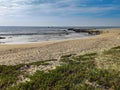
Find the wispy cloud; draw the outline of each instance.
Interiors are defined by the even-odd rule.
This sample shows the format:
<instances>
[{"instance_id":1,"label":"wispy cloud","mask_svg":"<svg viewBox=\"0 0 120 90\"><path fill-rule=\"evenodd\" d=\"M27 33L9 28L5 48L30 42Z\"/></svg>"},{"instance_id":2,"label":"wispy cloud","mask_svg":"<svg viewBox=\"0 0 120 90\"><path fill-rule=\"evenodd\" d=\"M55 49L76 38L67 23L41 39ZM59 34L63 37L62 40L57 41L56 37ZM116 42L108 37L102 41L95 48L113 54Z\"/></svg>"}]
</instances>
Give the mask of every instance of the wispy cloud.
<instances>
[{"instance_id":1,"label":"wispy cloud","mask_svg":"<svg viewBox=\"0 0 120 90\"><path fill-rule=\"evenodd\" d=\"M59 15L80 14L89 13L91 14L108 12L114 10L118 10L119 8L119 6L111 6L113 5L106 6L108 5L104 6L95 6L89 5L87 2L86 4L87 0L73 0L75 1L71 0L52 0L54 1L50 0L1 0L0 3L0 15L28 15L32 14L33 16L33 14L38 15L57 15L55 14Z\"/></svg>"},{"instance_id":2,"label":"wispy cloud","mask_svg":"<svg viewBox=\"0 0 120 90\"><path fill-rule=\"evenodd\" d=\"M119 19L120 9L120 0L0 0L0 19L6 18L6 17L15 19L19 19L20 17L25 19L29 19L29 17L33 17L40 18L45 17L50 20L50 16L52 18L58 18L62 17L67 18L67 20L74 17L74 18L78 17L79 18L92 18L103 17L101 18L107 17L111 17L113 18L118 17Z\"/></svg>"}]
</instances>

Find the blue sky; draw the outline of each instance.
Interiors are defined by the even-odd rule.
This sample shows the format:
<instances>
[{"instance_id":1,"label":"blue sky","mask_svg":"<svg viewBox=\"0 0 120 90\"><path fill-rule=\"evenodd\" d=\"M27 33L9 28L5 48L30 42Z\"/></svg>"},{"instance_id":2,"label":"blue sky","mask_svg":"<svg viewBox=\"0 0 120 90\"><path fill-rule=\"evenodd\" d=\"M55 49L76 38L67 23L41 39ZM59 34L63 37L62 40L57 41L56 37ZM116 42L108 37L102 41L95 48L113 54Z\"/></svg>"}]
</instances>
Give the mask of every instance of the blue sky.
<instances>
[{"instance_id":1,"label":"blue sky","mask_svg":"<svg viewBox=\"0 0 120 90\"><path fill-rule=\"evenodd\" d=\"M7 25L12 26L120 26L120 0L0 0L0 26L4 26L2 25L9 26Z\"/></svg>"}]
</instances>

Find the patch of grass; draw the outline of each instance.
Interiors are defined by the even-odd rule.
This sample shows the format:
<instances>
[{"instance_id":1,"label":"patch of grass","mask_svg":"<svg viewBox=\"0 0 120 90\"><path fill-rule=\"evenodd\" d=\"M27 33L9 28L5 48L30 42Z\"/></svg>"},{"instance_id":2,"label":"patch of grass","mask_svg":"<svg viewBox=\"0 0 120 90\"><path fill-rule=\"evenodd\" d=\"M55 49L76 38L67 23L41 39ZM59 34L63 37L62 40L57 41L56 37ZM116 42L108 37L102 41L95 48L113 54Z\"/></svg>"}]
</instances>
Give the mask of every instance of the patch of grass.
<instances>
[{"instance_id":1,"label":"patch of grass","mask_svg":"<svg viewBox=\"0 0 120 90\"><path fill-rule=\"evenodd\" d=\"M120 71L120 46L116 47L115 47L109 50L105 51L100 55L102 56L99 56L99 60L98 63L100 68L109 69L114 69L118 71Z\"/></svg>"},{"instance_id":2,"label":"patch of grass","mask_svg":"<svg viewBox=\"0 0 120 90\"><path fill-rule=\"evenodd\" d=\"M23 67L27 65L28 68L30 65L39 65L37 66L42 65L49 65L49 63L47 62L52 61L56 61L56 59L50 59L52 60L41 61L35 62L28 64L23 64L11 66L4 65L0 65L0 90L4 90L14 84L15 84L18 79L18 76L22 73L24 73L20 71L21 67Z\"/></svg>"},{"instance_id":3,"label":"patch of grass","mask_svg":"<svg viewBox=\"0 0 120 90\"><path fill-rule=\"evenodd\" d=\"M69 58L72 56L70 55L61 57L63 58L60 60L68 64L66 64L62 66L58 67L54 70L53 70L48 73L43 72L39 71L37 71L34 75L30 76L31 82L24 83L17 85L19 86L12 87L13 90L15 88L17 90L21 89L24 90L30 90L34 89L45 90L88 90L111 89L119 90L120 88L120 83L119 85L120 79L120 77L119 72L110 70L98 69L95 64L94 60L97 56L97 54L95 53L89 53L91 54L87 54L73 57L74 58ZM90 83L86 83L87 80Z\"/></svg>"},{"instance_id":4,"label":"patch of grass","mask_svg":"<svg viewBox=\"0 0 120 90\"><path fill-rule=\"evenodd\" d=\"M32 75L28 75L29 79L30 77L30 82L21 83L17 85L13 86L5 86L4 89L13 90L106 90L104 89L109 90L120 90L120 71L109 69L109 70L101 68L97 68L95 60L99 55L95 53L91 53L87 54L78 56L73 56L73 54L71 58L71 55L64 56L61 58L61 62L67 63L60 66L55 69L48 72L38 71ZM113 57L120 57L118 51L118 47L117 49L115 48L116 49L111 49L107 51L103 52L103 53L102 57L111 55L110 59L114 61L116 59ZM11 68L10 70L5 69L4 73L3 77L6 73L5 72L9 72L8 77L10 74L10 76L14 74L15 75L14 77L18 75L19 68L22 66L15 69L14 67L15 66L12 66L8 68ZM46 62L34 62L36 63L31 63L35 65L43 64ZM111 53L106 53L106 52L110 52ZM120 58L117 62L119 62ZM6 67L5 65L4 68ZM14 79L15 80L18 78ZM12 82L13 83L16 81ZM109 58L108 56L107 58ZM14 70L15 72L13 72ZM3 74L3 71L2 72Z\"/></svg>"},{"instance_id":5,"label":"patch of grass","mask_svg":"<svg viewBox=\"0 0 120 90\"><path fill-rule=\"evenodd\" d=\"M114 47L109 50L104 52L104 54L109 55L107 54L111 55L110 54L113 56L116 55L114 56L119 56L120 54L120 46L116 47Z\"/></svg>"},{"instance_id":6,"label":"patch of grass","mask_svg":"<svg viewBox=\"0 0 120 90\"><path fill-rule=\"evenodd\" d=\"M52 61L57 61L57 59L49 59L51 60L47 60L41 61L33 62L27 65L38 65L36 66L43 65L49 65L49 63L47 62Z\"/></svg>"},{"instance_id":7,"label":"patch of grass","mask_svg":"<svg viewBox=\"0 0 120 90\"><path fill-rule=\"evenodd\" d=\"M111 49L120 49L120 46L116 46L118 47L114 47Z\"/></svg>"},{"instance_id":8,"label":"patch of grass","mask_svg":"<svg viewBox=\"0 0 120 90\"><path fill-rule=\"evenodd\" d=\"M69 55L64 55L60 57L62 58L68 58L76 54L67 54Z\"/></svg>"},{"instance_id":9,"label":"patch of grass","mask_svg":"<svg viewBox=\"0 0 120 90\"><path fill-rule=\"evenodd\" d=\"M81 61L85 61L94 60L94 59L97 55L97 53L88 53L88 54L77 56L72 58L75 60Z\"/></svg>"},{"instance_id":10,"label":"patch of grass","mask_svg":"<svg viewBox=\"0 0 120 90\"><path fill-rule=\"evenodd\" d=\"M0 65L0 89L2 90L6 90L4 89L15 83L18 79L17 77L20 73L20 67L24 66L22 65L8 66L4 65Z\"/></svg>"}]
</instances>

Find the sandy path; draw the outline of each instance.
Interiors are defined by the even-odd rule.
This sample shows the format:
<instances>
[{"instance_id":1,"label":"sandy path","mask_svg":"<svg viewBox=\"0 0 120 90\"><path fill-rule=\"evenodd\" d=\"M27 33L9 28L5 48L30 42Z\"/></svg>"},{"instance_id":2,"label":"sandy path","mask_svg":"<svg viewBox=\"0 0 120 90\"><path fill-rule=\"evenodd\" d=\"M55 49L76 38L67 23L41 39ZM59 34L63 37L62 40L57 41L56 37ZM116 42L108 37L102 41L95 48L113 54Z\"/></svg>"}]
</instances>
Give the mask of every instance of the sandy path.
<instances>
[{"instance_id":1,"label":"sandy path","mask_svg":"<svg viewBox=\"0 0 120 90\"><path fill-rule=\"evenodd\" d=\"M71 40L58 41L54 41L41 43L32 44L16 45L0 45L0 64L3 65L11 65L23 63L35 62L36 61L44 60L52 58L58 58L63 55L72 53L74 54L78 54L91 51L99 51L104 49L108 49L115 46L119 46L120 44L120 29L113 29L115 30L106 31L102 34L97 36L87 38Z\"/></svg>"}]
</instances>

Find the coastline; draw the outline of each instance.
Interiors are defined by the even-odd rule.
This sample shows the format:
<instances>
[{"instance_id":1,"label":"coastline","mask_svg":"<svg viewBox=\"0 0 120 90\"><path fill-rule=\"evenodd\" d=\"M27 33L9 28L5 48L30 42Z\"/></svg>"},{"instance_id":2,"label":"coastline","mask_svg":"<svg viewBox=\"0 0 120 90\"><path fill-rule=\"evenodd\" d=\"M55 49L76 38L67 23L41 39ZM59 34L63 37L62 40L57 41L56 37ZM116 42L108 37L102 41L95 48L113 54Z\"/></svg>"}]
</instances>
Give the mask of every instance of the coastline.
<instances>
[{"instance_id":1,"label":"coastline","mask_svg":"<svg viewBox=\"0 0 120 90\"><path fill-rule=\"evenodd\" d=\"M80 54L88 52L100 51L106 49L108 49L115 46L119 46L120 44L120 27L119 29L105 30L102 31L104 32L99 35L77 39L63 40L48 41L40 43L22 44L1 44L0 47L0 64L3 65L12 65L24 63L30 63L32 62L45 60L54 58L55 60L57 57L57 60L60 56L70 54Z\"/></svg>"}]
</instances>

